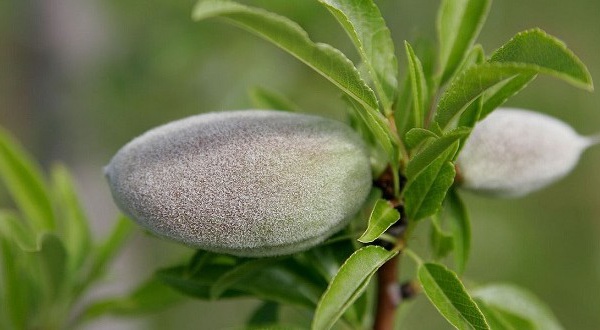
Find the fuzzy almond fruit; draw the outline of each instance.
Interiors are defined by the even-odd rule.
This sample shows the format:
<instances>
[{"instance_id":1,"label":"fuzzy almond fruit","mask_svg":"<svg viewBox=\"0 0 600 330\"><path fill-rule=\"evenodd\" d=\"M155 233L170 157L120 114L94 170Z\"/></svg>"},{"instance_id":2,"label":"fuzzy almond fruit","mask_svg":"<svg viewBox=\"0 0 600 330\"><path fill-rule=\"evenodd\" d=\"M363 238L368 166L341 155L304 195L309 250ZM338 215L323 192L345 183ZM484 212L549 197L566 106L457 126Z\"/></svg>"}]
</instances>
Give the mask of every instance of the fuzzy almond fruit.
<instances>
[{"instance_id":1,"label":"fuzzy almond fruit","mask_svg":"<svg viewBox=\"0 0 600 330\"><path fill-rule=\"evenodd\" d=\"M348 220L359 211L371 188L371 169L367 151L360 137L349 127L339 122L315 116L263 110L243 110L239 111L203 114L180 120L155 128L136 138L120 149L105 169L114 200L123 212L153 233L197 248L240 256L257 257L290 254L307 249L321 242L347 224Z\"/></svg>"},{"instance_id":2,"label":"fuzzy almond fruit","mask_svg":"<svg viewBox=\"0 0 600 330\"><path fill-rule=\"evenodd\" d=\"M515 197L524 195L546 186L568 174L576 165L583 151L597 141L593 139L581 136L567 124L555 118L536 112L520 109L500 108L493 112L475 126L458 157L456 165L460 176L460 183L462 187L475 192L496 196Z\"/></svg>"}]
</instances>

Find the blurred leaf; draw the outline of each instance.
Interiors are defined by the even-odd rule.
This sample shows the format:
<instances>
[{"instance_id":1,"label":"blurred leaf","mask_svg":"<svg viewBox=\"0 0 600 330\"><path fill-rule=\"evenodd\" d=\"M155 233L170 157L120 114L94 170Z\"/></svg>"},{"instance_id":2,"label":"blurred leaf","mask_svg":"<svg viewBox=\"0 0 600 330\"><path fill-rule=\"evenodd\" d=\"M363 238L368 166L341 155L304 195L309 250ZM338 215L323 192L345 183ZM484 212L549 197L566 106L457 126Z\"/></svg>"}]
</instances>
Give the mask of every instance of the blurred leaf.
<instances>
[{"instance_id":1,"label":"blurred leaf","mask_svg":"<svg viewBox=\"0 0 600 330\"><path fill-rule=\"evenodd\" d=\"M405 41L405 45L408 61L409 77L411 85L413 105L413 116L415 120L414 127L418 128L423 126L427 112L428 89L426 80L421 62L414 52L414 51L409 43Z\"/></svg>"},{"instance_id":2,"label":"blurred leaf","mask_svg":"<svg viewBox=\"0 0 600 330\"><path fill-rule=\"evenodd\" d=\"M0 128L0 180L2 180L20 210L24 215L26 220L31 222L30 225L38 232L54 230L55 226L54 215L49 193L41 171L35 163L20 146L20 145L9 136L9 133Z\"/></svg>"},{"instance_id":3,"label":"blurred leaf","mask_svg":"<svg viewBox=\"0 0 600 330\"><path fill-rule=\"evenodd\" d=\"M379 199L376 203L371 213L368 224L368 227L358 240L363 243L369 243L377 239L382 234L392 225L400 219L400 213L394 208L390 202L384 199Z\"/></svg>"},{"instance_id":4,"label":"blurred leaf","mask_svg":"<svg viewBox=\"0 0 600 330\"><path fill-rule=\"evenodd\" d=\"M464 271L469 258L471 243L471 229L469 217L465 205L455 189L451 189L448 193L446 199L448 214L451 223L454 252L454 261L457 273L462 274Z\"/></svg>"},{"instance_id":5,"label":"blurred leaf","mask_svg":"<svg viewBox=\"0 0 600 330\"><path fill-rule=\"evenodd\" d=\"M270 109L287 111L294 112L301 112L300 107L290 100L285 97L284 95L277 92L260 87L253 87L249 92L249 93L253 106L258 109Z\"/></svg>"},{"instance_id":6,"label":"blurred leaf","mask_svg":"<svg viewBox=\"0 0 600 330\"><path fill-rule=\"evenodd\" d=\"M537 328L529 320L521 318L520 316L501 310L499 310L489 306L485 303L479 299L475 298L476 303L484 315L491 329L516 330L534 330Z\"/></svg>"},{"instance_id":7,"label":"blurred leaf","mask_svg":"<svg viewBox=\"0 0 600 330\"><path fill-rule=\"evenodd\" d=\"M377 99L374 93L362 79L353 64L343 53L327 44L312 42L305 31L294 22L282 16L260 9L250 7L227 0L204 0L197 3L193 11L193 18L197 21L213 17L224 17L234 24L242 27L273 43L297 58L322 75L366 108L377 109L378 105Z\"/></svg>"},{"instance_id":8,"label":"blurred leaf","mask_svg":"<svg viewBox=\"0 0 600 330\"><path fill-rule=\"evenodd\" d=\"M453 249L453 240L452 236L446 233L439 222L439 216L433 216L432 218L430 236L430 242L434 259L438 260L447 256Z\"/></svg>"},{"instance_id":9,"label":"blurred leaf","mask_svg":"<svg viewBox=\"0 0 600 330\"><path fill-rule=\"evenodd\" d=\"M440 85L443 85L453 74L462 61L468 50L474 42L482 27L488 13L491 1L489 0L444 0L441 5L438 14L437 28L438 30L440 61L440 70L441 72Z\"/></svg>"},{"instance_id":10,"label":"blurred leaf","mask_svg":"<svg viewBox=\"0 0 600 330\"><path fill-rule=\"evenodd\" d=\"M355 45L373 80L374 85L380 97L383 108L386 112L390 112L393 104L398 86L397 76L398 68L394 47L390 32L378 8L372 0L319 0L333 15L337 19L348 34Z\"/></svg>"},{"instance_id":11,"label":"blurred leaf","mask_svg":"<svg viewBox=\"0 0 600 330\"><path fill-rule=\"evenodd\" d=\"M31 310L35 309L35 306L31 306L28 302L27 297L29 293L27 291L30 287L26 285L27 282L22 273L23 270L19 265L22 261L21 255L17 255L18 251L18 247L5 237L0 236L0 276L0 296L1 300L0 307L3 315L6 315L6 322L11 325L7 329L26 329L29 319L25 316L34 314Z\"/></svg>"},{"instance_id":12,"label":"blurred leaf","mask_svg":"<svg viewBox=\"0 0 600 330\"><path fill-rule=\"evenodd\" d=\"M311 329L329 329L364 291L375 272L387 261L398 253L393 251L388 251L381 247L372 245L366 246L358 250L348 258L330 284L318 303L313 320Z\"/></svg>"},{"instance_id":13,"label":"blurred leaf","mask_svg":"<svg viewBox=\"0 0 600 330\"><path fill-rule=\"evenodd\" d=\"M405 138L406 145L411 149L416 147L422 142L430 138L438 138L438 136L433 132L423 128L412 128L406 133Z\"/></svg>"},{"instance_id":14,"label":"blurred leaf","mask_svg":"<svg viewBox=\"0 0 600 330\"><path fill-rule=\"evenodd\" d=\"M457 275L442 265L433 263L424 263L419 268L418 273L418 277L428 298L438 310L452 325L458 329L490 329L483 315L476 304L467 292Z\"/></svg>"},{"instance_id":15,"label":"blurred leaf","mask_svg":"<svg viewBox=\"0 0 600 330\"><path fill-rule=\"evenodd\" d=\"M525 31L519 33L509 41L493 53L489 61L493 62L526 64L535 68L537 72L548 74L566 81L578 87L593 91L593 85L591 76L588 70L581 60L570 50L566 46L563 42L539 29L533 29Z\"/></svg>"},{"instance_id":16,"label":"blurred leaf","mask_svg":"<svg viewBox=\"0 0 600 330\"><path fill-rule=\"evenodd\" d=\"M40 251L32 252L35 256L37 261L41 267L40 269L42 273L41 275L45 282L45 288L48 293L49 303L56 299L63 288L67 279L67 270L68 256L63 243L55 234L46 233L41 236L40 244Z\"/></svg>"},{"instance_id":17,"label":"blurred leaf","mask_svg":"<svg viewBox=\"0 0 600 330\"><path fill-rule=\"evenodd\" d=\"M563 328L553 314L549 307L528 291L511 284L490 284L474 290L473 297L481 300L489 307L496 311L500 311L528 321L533 324L533 329L539 329L550 330Z\"/></svg>"},{"instance_id":18,"label":"blurred leaf","mask_svg":"<svg viewBox=\"0 0 600 330\"><path fill-rule=\"evenodd\" d=\"M134 227L133 222L121 214L117 219L117 222L106 239L100 246L96 247L94 252L91 266L88 277L86 280L78 290L82 290L93 281L103 275L107 266L114 258L121 249L125 242L130 236Z\"/></svg>"},{"instance_id":19,"label":"blurred leaf","mask_svg":"<svg viewBox=\"0 0 600 330\"><path fill-rule=\"evenodd\" d=\"M221 276L211 287L210 293L211 299L216 299L228 289L237 283L244 280L262 270L282 260L283 258L275 257L273 258L267 258L251 259L236 266Z\"/></svg>"},{"instance_id":20,"label":"blurred leaf","mask_svg":"<svg viewBox=\"0 0 600 330\"><path fill-rule=\"evenodd\" d=\"M434 161L444 155L447 151L451 149L456 141L465 136L470 132L470 128L458 128L442 136L431 143L411 159L406 168L406 175L410 183L413 180L428 166Z\"/></svg>"},{"instance_id":21,"label":"blurred leaf","mask_svg":"<svg viewBox=\"0 0 600 330\"><path fill-rule=\"evenodd\" d=\"M495 109L503 104L510 98L518 93L526 87L532 81L537 77L537 74L530 73L528 74L520 74L506 80L491 88L485 92L481 112L477 119L480 120L484 118Z\"/></svg>"},{"instance_id":22,"label":"blurred leaf","mask_svg":"<svg viewBox=\"0 0 600 330\"><path fill-rule=\"evenodd\" d=\"M19 217L11 212L3 210L0 210L0 237L4 237L7 241L13 241L21 250L30 252L38 250L37 241L35 234Z\"/></svg>"},{"instance_id":23,"label":"blurred leaf","mask_svg":"<svg viewBox=\"0 0 600 330\"><path fill-rule=\"evenodd\" d=\"M404 194L405 198L405 207L408 218L413 221L417 221L426 217L437 213L440 208L448 190L454 182L455 172L454 164L448 161L448 155L437 159L431 164L406 186ZM453 149L456 150L457 143Z\"/></svg>"},{"instance_id":24,"label":"blurred leaf","mask_svg":"<svg viewBox=\"0 0 600 330\"><path fill-rule=\"evenodd\" d=\"M257 327L268 326L277 322L279 318L279 304L272 302L265 302L258 307L253 313L247 323L248 326L253 327Z\"/></svg>"},{"instance_id":25,"label":"blurred leaf","mask_svg":"<svg viewBox=\"0 0 600 330\"><path fill-rule=\"evenodd\" d=\"M87 218L81 205L71 177L67 169L61 165L55 165L52 170L52 178L54 197L58 204L57 210L60 217L60 226L64 233L64 243L69 256L69 272L79 269L86 259L91 248L91 236Z\"/></svg>"},{"instance_id":26,"label":"blurred leaf","mask_svg":"<svg viewBox=\"0 0 600 330\"><path fill-rule=\"evenodd\" d=\"M156 277L154 277L143 283L128 295L124 297L110 298L92 302L89 306L87 306L82 314L82 319L88 321L108 314L117 315L136 315L150 313L161 310L178 303L184 299L184 296L169 287Z\"/></svg>"}]
</instances>

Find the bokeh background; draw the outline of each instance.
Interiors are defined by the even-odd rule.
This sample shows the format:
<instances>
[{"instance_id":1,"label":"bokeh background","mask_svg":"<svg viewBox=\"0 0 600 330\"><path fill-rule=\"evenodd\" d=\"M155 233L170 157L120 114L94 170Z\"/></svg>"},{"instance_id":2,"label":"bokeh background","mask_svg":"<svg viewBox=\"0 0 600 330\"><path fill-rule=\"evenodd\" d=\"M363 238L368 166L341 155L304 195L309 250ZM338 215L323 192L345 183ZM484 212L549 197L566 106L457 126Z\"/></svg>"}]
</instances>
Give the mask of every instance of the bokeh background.
<instances>
[{"instance_id":1,"label":"bokeh background","mask_svg":"<svg viewBox=\"0 0 600 330\"><path fill-rule=\"evenodd\" d=\"M0 125L11 131L45 167L56 161L66 163L76 176L78 188L93 221L92 227L96 238L106 234L117 213L102 175L102 168L119 147L147 129L178 118L207 111L247 108L251 105L247 90L255 86L262 86L285 94L308 112L343 119L343 104L336 89L327 81L277 48L243 31L215 20L193 23L189 17L194 0L2 0L0 4ZM521 199L512 200L490 199L464 194L471 212L474 234L472 257L465 276L470 283L510 281L524 286L546 301L568 329L600 329L600 147L587 151L574 173L551 187ZM600 2L596 0L572 0L567 2L496 0L479 40L489 53L518 32L528 28L540 27L565 41L587 65L593 77L600 82ZM212 302L189 301L162 312L135 318L106 318L85 327L91 329L222 329L240 325L256 304L255 300ZM571 124L582 134L600 133L600 93L589 93L552 79L541 77L508 104L551 114ZM94 296L106 296L123 292L151 274L152 270L184 260L191 250L148 237L139 231L134 237L108 275L107 284L94 292ZM378 0L378 4L392 31L403 75L406 61L401 45L404 40L414 41L435 37L434 21L439 0ZM330 43L344 51L354 60L358 58L346 36L329 13L314 1L278 1L256 0L247 2L289 16L301 24L315 40ZM409 329L445 329L450 328L422 296L416 300L406 317ZM414 244L427 242L426 232L416 236ZM0 190L0 205L8 205L5 193Z\"/></svg>"}]
</instances>

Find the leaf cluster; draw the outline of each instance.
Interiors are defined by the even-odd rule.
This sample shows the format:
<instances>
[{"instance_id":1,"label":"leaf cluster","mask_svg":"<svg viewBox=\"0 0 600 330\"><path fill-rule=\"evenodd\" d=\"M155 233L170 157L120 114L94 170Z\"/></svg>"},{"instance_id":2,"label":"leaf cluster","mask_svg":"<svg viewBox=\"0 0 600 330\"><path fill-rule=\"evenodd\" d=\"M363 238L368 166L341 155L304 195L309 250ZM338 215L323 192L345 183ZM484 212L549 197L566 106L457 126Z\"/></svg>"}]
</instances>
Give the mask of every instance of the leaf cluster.
<instances>
[{"instance_id":1,"label":"leaf cluster","mask_svg":"<svg viewBox=\"0 0 600 330\"><path fill-rule=\"evenodd\" d=\"M452 325L460 329L519 328L538 328L544 321L559 327L545 306L514 286L492 285L470 290L463 285L459 277L467 266L471 244L470 222L466 208L454 186L457 175L454 162L475 124L523 89L540 74L551 76L581 88L592 90L593 84L587 68L561 41L537 28L518 33L498 49L488 54L476 41L491 6L491 0L443 0L437 16L438 53L418 52L405 40L406 68L404 79L398 79L398 62L390 32L376 4L370 0L317 0L338 21L354 45L361 61L358 67L344 54L333 46L313 41L299 25L287 18L268 11L227 0L200 0L194 9L192 17L199 20L217 17L259 36L297 58L338 87L347 104L349 121L371 146L374 170L389 190L375 190L365 207L362 217L348 229L348 234L366 246L352 240L344 263L337 259L336 264L322 265L319 258L307 259L332 247L326 245L282 261L234 261L228 268L221 264L190 275L188 265L168 270L170 284L205 299L249 294L280 304L287 303L315 309L312 329L329 329L339 318L355 327L368 327L373 314L356 314L373 275L385 262L405 252L411 254L418 266L417 279L431 302ZM288 290L285 299L269 289L270 294L259 289L258 278L272 278L270 271L288 269L290 261L311 260L310 264L295 274L298 286L306 288L293 293ZM407 248L407 242L416 225L429 222L431 254L426 262ZM253 100L262 107L297 111L299 107L275 92L260 90L253 93ZM525 299L533 308L517 310L506 307L510 299ZM315 270L322 275L320 286L314 281L314 292L308 289L308 274ZM435 70L426 69L421 58L437 60ZM441 263L449 255L453 255L453 271ZM311 291L318 295L300 299L294 295ZM273 305L266 305L258 311L273 310ZM363 234L353 236L356 229Z\"/></svg>"}]
</instances>

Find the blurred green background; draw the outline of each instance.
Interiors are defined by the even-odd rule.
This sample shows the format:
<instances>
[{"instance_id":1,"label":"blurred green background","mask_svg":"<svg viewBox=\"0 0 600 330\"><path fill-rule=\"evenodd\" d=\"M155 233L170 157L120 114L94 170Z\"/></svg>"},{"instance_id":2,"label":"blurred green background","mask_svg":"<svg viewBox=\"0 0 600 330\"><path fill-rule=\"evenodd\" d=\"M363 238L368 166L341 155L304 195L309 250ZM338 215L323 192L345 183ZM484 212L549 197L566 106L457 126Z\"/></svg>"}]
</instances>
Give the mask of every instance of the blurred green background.
<instances>
[{"instance_id":1,"label":"blurred green background","mask_svg":"<svg viewBox=\"0 0 600 330\"><path fill-rule=\"evenodd\" d=\"M92 227L96 236L105 235L117 212L102 176L102 168L119 147L147 129L178 118L202 112L250 107L248 88L262 86L285 94L308 112L343 119L343 106L338 92L331 84L285 53L248 33L214 20L194 24L190 18L193 0L2 0L0 6L0 125L10 130L44 166L56 161L64 162L74 171L82 197L94 221ZM585 153L575 172L551 187L522 199L512 200L489 199L464 194L471 211L474 235L472 258L465 276L470 283L509 281L528 288L548 303L567 329L600 329L600 148L596 147ZM567 2L496 0L479 39L488 53L495 49L517 32L534 27L540 27L565 41L587 65L596 81L600 81L600 2L595 0L574 0ZM254 300L211 303L192 301L160 313L133 319L104 318L87 329L219 329L240 325L255 305ZM582 134L600 133L600 93L589 93L542 76L508 104L551 114L571 124ZM104 296L122 292L150 274L153 269L183 260L190 254L190 250L148 237L139 232L109 274L108 285L97 290L93 295ZM389 25L397 46L402 75L406 70L402 45L403 40L415 41L435 37L434 21L439 0L378 0L378 4ZM341 49L354 61L358 58L347 38L329 13L314 1L278 1L256 0L243 2L264 7L292 18L305 28L314 40L328 42ZM407 329L448 329L446 322L420 296L406 315ZM414 245L427 243L427 232L415 236ZM10 205L5 194L0 190L0 205Z\"/></svg>"}]
</instances>

